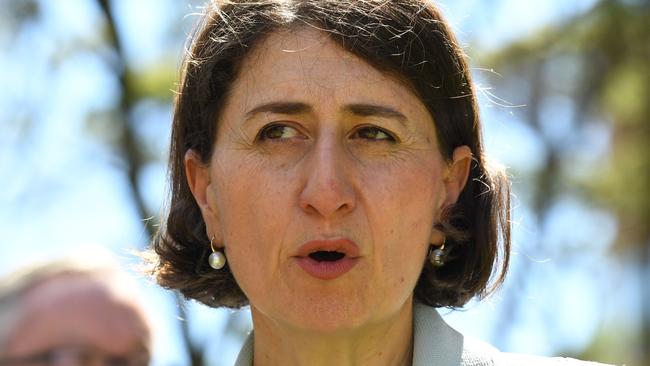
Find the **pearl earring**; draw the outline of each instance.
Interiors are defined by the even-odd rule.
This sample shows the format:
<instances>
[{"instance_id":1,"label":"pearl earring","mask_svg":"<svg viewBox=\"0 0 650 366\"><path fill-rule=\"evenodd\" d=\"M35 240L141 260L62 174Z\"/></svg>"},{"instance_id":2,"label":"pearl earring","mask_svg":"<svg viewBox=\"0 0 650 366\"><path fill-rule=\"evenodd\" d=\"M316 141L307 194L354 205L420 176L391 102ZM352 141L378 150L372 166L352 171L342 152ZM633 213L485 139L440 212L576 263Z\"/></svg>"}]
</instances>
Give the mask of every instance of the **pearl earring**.
<instances>
[{"instance_id":1,"label":"pearl earring","mask_svg":"<svg viewBox=\"0 0 650 366\"><path fill-rule=\"evenodd\" d=\"M434 249L434 245L430 246L429 253L428 257L431 264L436 267L440 267L444 266L445 262L444 258L445 256L445 251L444 253L446 239L438 248Z\"/></svg>"},{"instance_id":2,"label":"pearl earring","mask_svg":"<svg viewBox=\"0 0 650 366\"><path fill-rule=\"evenodd\" d=\"M226 258L224 254L220 251L216 250L213 245L214 237L215 236L213 236L210 241L210 245L212 252L209 257L208 260L209 265L214 269L219 270L223 268L225 266L226 262Z\"/></svg>"}]
</instances>

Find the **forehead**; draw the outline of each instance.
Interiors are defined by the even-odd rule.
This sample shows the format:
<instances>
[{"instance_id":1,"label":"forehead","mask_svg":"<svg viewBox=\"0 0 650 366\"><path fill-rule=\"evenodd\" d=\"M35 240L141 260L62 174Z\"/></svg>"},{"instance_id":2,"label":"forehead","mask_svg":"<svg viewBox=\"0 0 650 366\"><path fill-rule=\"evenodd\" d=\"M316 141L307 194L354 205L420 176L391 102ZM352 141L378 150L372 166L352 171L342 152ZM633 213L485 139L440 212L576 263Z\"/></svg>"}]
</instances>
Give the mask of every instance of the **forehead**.
<instances>
[{"instance_id":1,"label":"forehead","mask_svg":"<svg viewBox=\"0 0 650 366\"><path fill-rule=\"evenodd\" d=\"M45 281L28 290L22 302L20 317L14 328L7 350L16 354L24 354L62 345L90 345L106 351L121 354L148 347L150 335L145 318L136 302L106 281L82 275L62 275Z\"/></svg>"},{"instance_id":2,"label":"forehead","mask_svg":"<svg viewBox=\"0 0 650 366\"><path fill-rule=\"evenodd\" d=\"M281 63L289 61L309 60L311 63L302 63L300 70L295 69L290 71L312 71L317 68L337 63L345 64L351 67L355 64L363 61L353 54L345 50L332 40L328 33L308 26L281 29L265 37L253 50L245 61L246 68L249 72L251 67L276 66Z\"/></svg>"},{"instance_id":3,"label":"forehead","mask_svg":"<svg viewBox=\"0 0 650 366\"><path fill-rule=\"evenodd\" d=\"M419 99L404 82L384 71L377 69L361 58L343 49L326 32L305 26L300 28L284 29L271 34L255 47L240 65L238 77L234 84L230 94L230 100L236 100L238 104L250 107L251 104L273 100L280 97L293 100L299 100L312 97L320 105L341 103L349 97L365 99L356 102L380 102L400 103L406 108L417 109L421 112L426 109Z\"/></svg>"}]
</instances>

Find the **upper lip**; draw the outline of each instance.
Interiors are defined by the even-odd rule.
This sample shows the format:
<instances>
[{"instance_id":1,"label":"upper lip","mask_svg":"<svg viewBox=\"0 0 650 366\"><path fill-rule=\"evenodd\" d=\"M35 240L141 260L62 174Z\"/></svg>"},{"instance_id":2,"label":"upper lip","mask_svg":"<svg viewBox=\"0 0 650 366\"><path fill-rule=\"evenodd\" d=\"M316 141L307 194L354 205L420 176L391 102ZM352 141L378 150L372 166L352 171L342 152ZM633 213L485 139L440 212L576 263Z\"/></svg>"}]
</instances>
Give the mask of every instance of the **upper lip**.
<instances>
[{"instance_id":1,"label":"upper lip","mask_svg":"<svg viewBox=\"0 0 650 366\"><path fill-rule=\"evenodd\" d=\"M332 239L312 240L307 242L300 246L295 256L300 257L307 257L311 254L320 251L326 251L342 253L349 257L355 258L360 256L360 250L358 245L352 240L345 238L340 238L338 239Z\"/></svg>"}]
</instances>

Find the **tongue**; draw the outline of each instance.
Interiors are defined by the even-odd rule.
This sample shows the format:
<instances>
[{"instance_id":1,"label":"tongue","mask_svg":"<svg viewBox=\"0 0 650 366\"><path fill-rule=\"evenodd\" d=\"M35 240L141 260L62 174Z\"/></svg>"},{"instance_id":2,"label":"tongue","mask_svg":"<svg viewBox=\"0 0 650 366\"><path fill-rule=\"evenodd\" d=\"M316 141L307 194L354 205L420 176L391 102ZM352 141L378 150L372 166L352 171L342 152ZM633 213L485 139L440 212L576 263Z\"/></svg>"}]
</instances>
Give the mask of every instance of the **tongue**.
<instances>
[{"instance_id":1,"label":"tongue","mask_svg":"<svg viewBox=\"0 0 650 366\"><path fill-rule=\"evenodd\" d=\"M336 261L341 259L346 256L345 255L345 254L339 252L333 251L316 251L318 252L310 253L309 257L317 261Z\"/></svg>"}]
</instances>

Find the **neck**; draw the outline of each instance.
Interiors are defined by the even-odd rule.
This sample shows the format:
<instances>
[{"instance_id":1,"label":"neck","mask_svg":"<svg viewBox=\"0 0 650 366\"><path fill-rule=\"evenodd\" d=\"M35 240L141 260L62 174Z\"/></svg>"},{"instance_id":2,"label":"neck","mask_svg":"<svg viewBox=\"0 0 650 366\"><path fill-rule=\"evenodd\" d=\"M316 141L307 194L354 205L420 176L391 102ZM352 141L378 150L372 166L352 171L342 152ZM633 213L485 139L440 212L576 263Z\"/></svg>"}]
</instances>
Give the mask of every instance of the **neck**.
<instances>
[{"instance_id":1,"label":"neck","mask_svg":"<svg viewBox=\"0 0 650 366\"><path fill-rule=\"evenodd\" d=\"M347 366L351 365L404 366L410 366L412 362L413 341L412 304L411 299L394 315L386 319L363 327L359 329L322 333L282 325L267 319L253 307L251 307L254 325L254 366L263 366L286 365L291 366L312 365L316 366L325 365L334 365Z\"/></svg>"}]
</instances>

